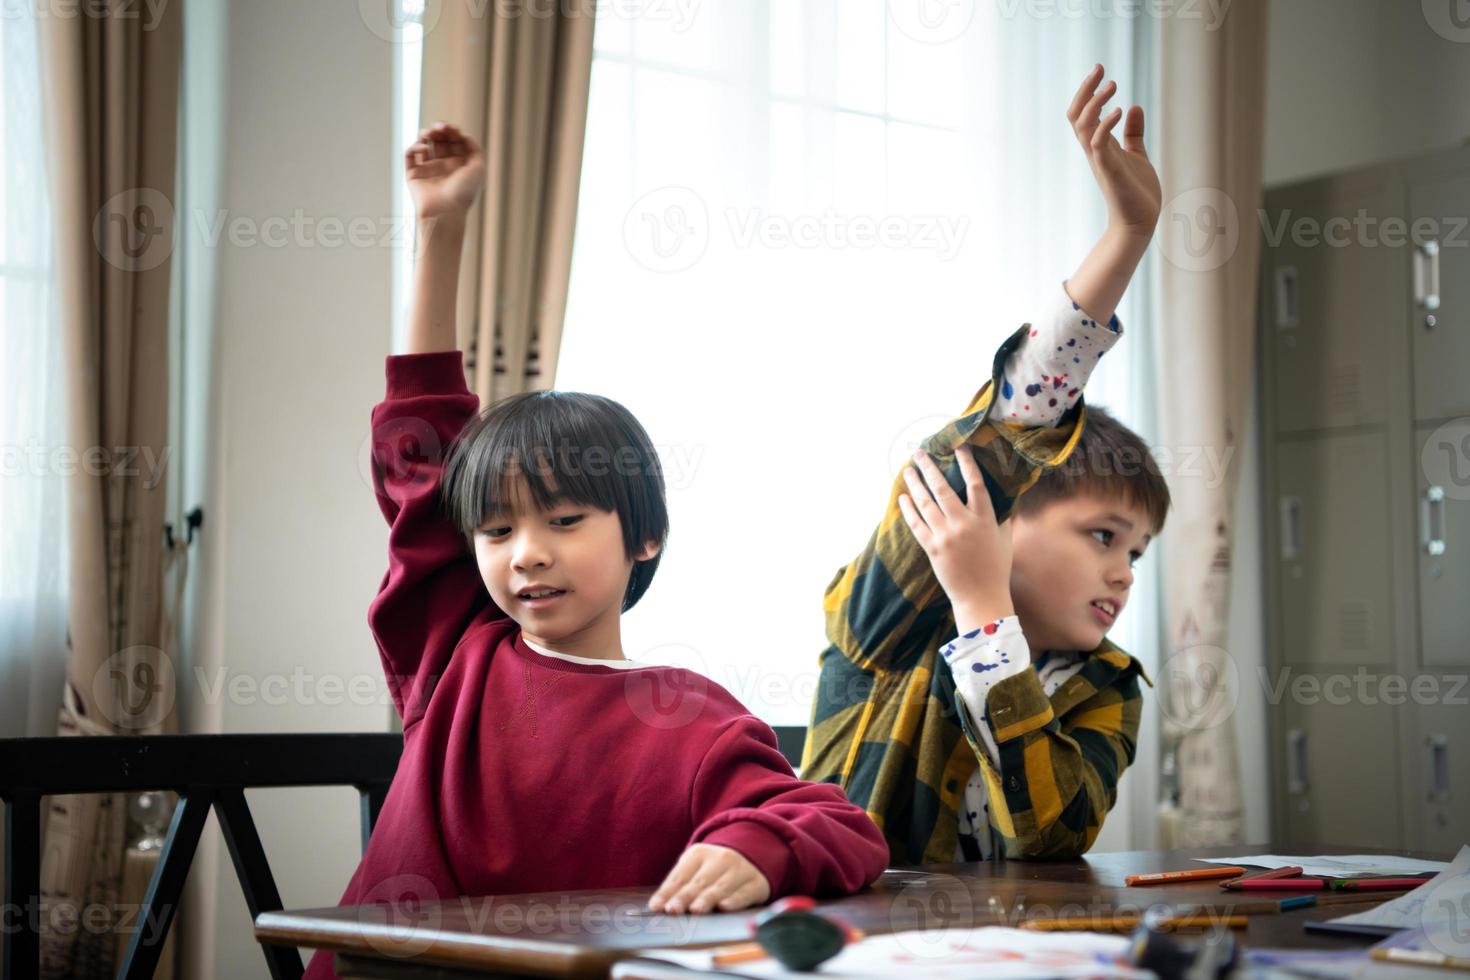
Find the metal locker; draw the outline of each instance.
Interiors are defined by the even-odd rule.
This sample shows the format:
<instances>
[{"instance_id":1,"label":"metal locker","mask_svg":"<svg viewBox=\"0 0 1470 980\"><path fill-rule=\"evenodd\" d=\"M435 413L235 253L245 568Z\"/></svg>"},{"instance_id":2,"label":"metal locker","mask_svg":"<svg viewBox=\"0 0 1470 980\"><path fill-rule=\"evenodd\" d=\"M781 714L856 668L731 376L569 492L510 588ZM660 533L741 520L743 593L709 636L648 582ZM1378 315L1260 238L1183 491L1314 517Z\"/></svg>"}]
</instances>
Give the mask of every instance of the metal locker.
<instances>
[{"instance_id":1,"label":"metal locker","mask_svg":"<svg viewBox=\"0 0 1470 980\"><path fill-rule=\"evenodd\" d=\"M1470 667L1470 418L1462 418L1436 426L1422 426L1416 430L1417 506L1418 603L1420 662L1426 667Z\"/></svg>"},{"instance_id":2,"label":"metal locker","mask_svg":"<svg viewBox=\"0 0 1470 980\"><path fill-rule=\"evenodd\" d=\"M1390 574L1391 538L1385 439L1380 432L1351 432L1279 439L1276 450L1278 554L1265 556L1279 565L1276 575L1280 624L1277 664L1317 667L1324 665L1390 665L1394 664L1392 591Z\"/></svg>"},{"instance_id":3,"label":"metal locker","mask_svg":"<svg viewBox=\"0 0 1470 980\"><path fill-rule=\"evenodd\" d=\"M1283 783L1281 796L1284 830L1289 846L1305 846L1325 844L1379 848L1403 846L1399 808L1390 801L1401 799L1397 776L1400 770L1395 708L1383 701L1367 703L1352 692L1352 671L1307 673L1283 670L1269 679L1281 696Z\"/></svg>"},{"instance_id":4,"label":"metal locker","mask_svg":"<svg viewBox=\"0 0 1470 980\"><path fill-rule=\"evenodd\" d=\"M1465 671L1429 671L1410 679L1405 709L1411 716L1408 759L1409 847L1454 855L1466 841L1470 828L1470 689Z\"/></svg>"},{"instance_id":5,"label":"metal locker","mask_svg":"<svg viewBox=\"0 0 1470 980\"><path fill-rule=\"evenodd\" d=\"M1374 246L1363 228L1390 215L1403 221L1402 185L1386 172L1376 171L1330 178L1267 193L1261 220L1267 258L1264 268L1269 299L1263 312L1263 350L1274 362L1275 432L1286 433L1382 423L1385 417L1380 376L1405 314L1399 282L1407 281L1400 250Z\"/></svg>"},{"instance_id":6,"label":"metal locker","mask_svg":"<svg viewBox=\"0 0 1470 980\"><path fill-rule=\"evenodd\" d=\"M1409 248L1412 279L1412 336L1414 375L1414 418L1420 421L1470 414L1470 226L1470 153L1461 148L1409 169L1407 180L1413 234Z\"/></svg>"}]
</instances>

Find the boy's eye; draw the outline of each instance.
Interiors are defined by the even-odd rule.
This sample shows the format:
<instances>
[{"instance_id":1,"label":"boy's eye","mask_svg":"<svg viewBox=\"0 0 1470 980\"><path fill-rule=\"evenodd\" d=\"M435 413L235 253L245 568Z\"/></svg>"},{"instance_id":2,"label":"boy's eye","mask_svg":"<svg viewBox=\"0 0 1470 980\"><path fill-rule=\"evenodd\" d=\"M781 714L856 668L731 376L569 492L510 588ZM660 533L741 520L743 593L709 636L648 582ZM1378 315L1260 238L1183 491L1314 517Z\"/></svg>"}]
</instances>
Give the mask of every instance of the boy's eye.
<instances>
[{"instance_id":1,"label":"boy's eye","mask_svg":"<svg viewBox=\"0 0 1470 980\"><path fill-rule=\"evenodd\" d=\"M504 527L495 527L491 528L484 528L479 532L484 536L491 539L496 539L508 534L510 528Z\"/></svg>"},{"instance_id":2,"label":"boy's eye","mask_svg":"<svg viewBox=\"0 0 1470 980\"><path fill-rule=\"evenodd\" d=\"M568 527L580 522L584 516L580 514L554 518L551 522L555 525L563 527Z\"/></svg>"},{"instance_id":3,"label":"boy's eye","mask_svg":"<svg viewBox=\"0 0 1470 980\"><path fill-rule=\"evenodd\" d=\"M1107 539L1100 542L1105 545L1110 544L1114 532L1108 529L1094 529L1090 534L1097 535L1108 535Z\"/></svg>"}]
</instances>

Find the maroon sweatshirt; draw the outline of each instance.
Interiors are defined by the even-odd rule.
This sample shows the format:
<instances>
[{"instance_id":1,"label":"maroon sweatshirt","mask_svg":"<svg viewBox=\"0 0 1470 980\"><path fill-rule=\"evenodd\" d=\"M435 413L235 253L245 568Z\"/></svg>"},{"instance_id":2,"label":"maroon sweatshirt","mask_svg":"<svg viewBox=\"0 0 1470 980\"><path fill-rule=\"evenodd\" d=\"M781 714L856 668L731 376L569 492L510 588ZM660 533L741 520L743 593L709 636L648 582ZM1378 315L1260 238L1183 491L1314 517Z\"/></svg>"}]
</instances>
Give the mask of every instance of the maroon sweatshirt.
<instances>
[{"instance_id":1,"label":"maroon sweatshirt","mask_svg":"<svg viewBox=\"0 0 1470 980\"><path fill-rule=\"evenodd\" d=\"M443 516L437 500L444 452L480 404L465 384L460 351L387 357L387 395L372 413L374 486L389 527L389 568L367 616L405 732L402 758L366 851L339 904L428 901L526 892L658 886L688 846L700 842L731 847L749 859L769 881L772 899L791 894L836 896L856 892L882 874L890 854L880 830L836 785L798 780L777 746L775 733L718 684L695 672L671 667L617 667L549 657L528 647L517 624L493 603L463 537ZM307 978L332 977L331 954L321 950L309 963Z\"/></svg>"}]
</instances>

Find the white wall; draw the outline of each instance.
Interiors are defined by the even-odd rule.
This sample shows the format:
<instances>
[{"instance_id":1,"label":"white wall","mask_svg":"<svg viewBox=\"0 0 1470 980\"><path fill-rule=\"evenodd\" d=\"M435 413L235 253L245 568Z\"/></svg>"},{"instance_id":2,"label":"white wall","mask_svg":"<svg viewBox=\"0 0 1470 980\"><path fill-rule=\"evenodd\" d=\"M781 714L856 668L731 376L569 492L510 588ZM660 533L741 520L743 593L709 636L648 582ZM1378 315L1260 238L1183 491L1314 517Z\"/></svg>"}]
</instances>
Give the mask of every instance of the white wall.
<instances>
[{"instance_id":1,"label":"white wall","mask_svg":"<svg viewBox=\"0 0 1470 980\"><path fill-rule=\"evenodd\" d=\"M392 47L364 24L356 1L192 0L186 12L180 262L184 331L182 511L202 503L207 521L195 545L184 619L183 710L188 732L384 731L390 710L379 703L329 705L311 686L317 679L368 676L381 693L381 670L365 616L385 567L386 529L358 463L371 408L383 391L383 358L389 352L391 249L378 246L331 245L319 222L367 218L381 226L392 213ZM359 858L357 799L351 788L252 792L251 807L287 907L335 905ZM189 883L182 975L194 978L268 977L229 858L212 819ZM284 248L221 233L216 246L207 241L219 208L246 233L270 218L284 219ZM261 692L209 697L221 675L246 685L286 680L284 703L269 704ZM304 698L291 686L298 675L308 681ZM308 245L295 244L294 219Z\"/></svg>"},{"instance_id":2,"label":"white wall","mask_svg":"<svg viewBox=\"0 0 1470 980\"><path fill-rule=\"evenodd\" d=\"M1429 5L1409 0L1272 0L1269 7L1265 179L1267 187L1463 142L1470 133L1470 29L1462 32L1466 39L1454 42L1436 31L1427 18L1425 7L1453 8L1459 0L1437 0Z\"/></svg>"}]
</instances>

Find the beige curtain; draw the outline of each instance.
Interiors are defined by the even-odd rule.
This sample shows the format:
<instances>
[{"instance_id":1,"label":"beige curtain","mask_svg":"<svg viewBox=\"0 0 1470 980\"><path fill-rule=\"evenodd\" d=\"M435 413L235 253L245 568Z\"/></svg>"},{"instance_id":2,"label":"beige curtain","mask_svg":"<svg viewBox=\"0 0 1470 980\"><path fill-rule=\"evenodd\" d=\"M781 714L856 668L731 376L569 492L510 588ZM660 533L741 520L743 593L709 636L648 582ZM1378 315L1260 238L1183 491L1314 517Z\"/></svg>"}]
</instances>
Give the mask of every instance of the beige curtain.
<instances>
[{"instance_id":1,"label":"beige curtain","mask_svg":"<svg viewBox=\"0 0 1470 980\"><path fill-rule=\"evenodd\" d=\"M516 392L553 386L567 296L588 103L596 0L567 3L428 5L436 20L424 24L421 128L441 119L459 125L486 148L486 187L470 216L458 308L460 338L473 388L485 405Z\"/></svg>"},{"instance_id":2,"label":"beige curtain","mask_svg":"<svg viewBox=\"0 0 1470 980\"><path fill-rule=\"evenodd\" d=\"M68 537L68 673L57 729L61 735L113 735L176 731L171 637L165 635L163 517L166 496L169 284L172 232L181 3L146 8L126 0L107 0L69 16L38 19L47 148L55 228L57 284L63 352L66 441L76 463L65 472ZM41 897L47 908L114 909L122 889L127 797L116 795L50 797L46 813ZM50 916L43 918L42 976L54 977L106 976L114 972L115 936L94 928L46 929Z\"/></svg>"},{"instance_id":3,"label":"beige curtain","mask_svg":"<svg viewBox=\"0 0 1470 980\"><path fill-rule=\"evenodd\" d=\"M1160 824L1160 846L1197 846L1240 842L1243 826L1241 779L1233 716L1240 685L1251 680L1236 669L1226 633L1238 446L1251 392L1263 158L1266 0L1236 0L1218 22L1206 16L1165 18L1161 29L1160 156L1165 203L1158 239L1160 251L1158 358L1161 436L1177 464L1168 475L1175 508L1162 539L1166 643L1162 677L1163 759L1174 764L1179 794L1177 813L1166 800ZM1187 464L1204 452L1231 463L1221 476L1213 467Z\"/></svg>"}]
</instances>

